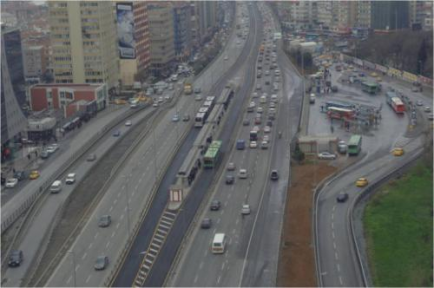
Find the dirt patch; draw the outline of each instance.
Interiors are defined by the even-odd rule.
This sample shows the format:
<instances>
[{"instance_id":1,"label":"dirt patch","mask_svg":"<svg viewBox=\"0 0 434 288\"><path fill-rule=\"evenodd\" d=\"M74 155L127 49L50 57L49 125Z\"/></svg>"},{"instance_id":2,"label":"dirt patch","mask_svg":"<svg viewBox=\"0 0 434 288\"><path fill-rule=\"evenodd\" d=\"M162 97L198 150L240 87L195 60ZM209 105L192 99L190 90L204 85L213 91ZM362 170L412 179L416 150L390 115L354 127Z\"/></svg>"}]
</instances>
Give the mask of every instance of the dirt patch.
<instances>
[{"instance_id":1,"label":"dirt patch","mask_svg":"<svg viewBox=\"0 0 434 288\"><path fill-rule=\"evenodd\" d=\"M337 170L337 168L329 165L330 162L325 161L321 161L315 164L292 165L292 185L289 189L286 206L286 212L284 222L278 272L277 286L282 287L312 287L317 286L315 271L315 263L312 230L312 208L313 190L315 186L315 178L317 183Z\"/></svg>"}]
</instances>

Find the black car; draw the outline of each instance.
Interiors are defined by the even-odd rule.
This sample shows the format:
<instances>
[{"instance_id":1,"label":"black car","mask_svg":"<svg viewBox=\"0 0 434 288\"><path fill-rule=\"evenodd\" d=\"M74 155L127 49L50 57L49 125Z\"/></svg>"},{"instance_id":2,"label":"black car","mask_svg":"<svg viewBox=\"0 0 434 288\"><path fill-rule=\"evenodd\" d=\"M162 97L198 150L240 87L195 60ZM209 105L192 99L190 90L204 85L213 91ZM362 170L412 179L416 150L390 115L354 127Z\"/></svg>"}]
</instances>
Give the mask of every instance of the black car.
<instances>
[{"instance_id":1,"label":"black car","mask_svg":"<svg viewBox=\"0 0 434 288\"><path fill-rule=\"evenodd\" d=\"M9 257L9 261L8 263L9 267L16 267L20 266L20 265L23 260L23 254L22 250L13 250L10 255Z\"/></svg>"},{"instance_id":2,"label":"black car","mask_svg":"<svg viewBox=\"0 0 434 288\"><path fill-rule=\"evenodd\" d=\"M221 203L221 202L217 200L213 200L211 204L210 209L212 211L218 211L220 209Z\"/></svg>"},{"instance_id":3,"label":"black car","mask_svg":"<svg viewBox=\"0 0 434 288\"><path fill-rule=\"evenodd\" d=\"M18 179L18 181L24 180L26 177L25 173L23 172L25 171L17 171L14 173L14 177L12 177Z\"/></svg>"},{"instance_id":4,"label":"black car","mask_svg":"<svg viewBox=\"0 0 434 288\"><path fill-rule=\"evenodd\" d=\"M92 154L94 153L90 154L89 154L87 158L87 161L90 162L97 160L96 159L96 154Z\"/></svg>"},{"instance_id":5,"label":"black car","mask_svg":"<svg viewBox=\"0 0 434 288\"><path fill-rule=\"evenodd\" d=\"M341 203L346 202L348 198L348 194L344 192L343 192L339 193L339 194L336 199L337 199L337 202Z\"/></svg>"},{"instance_id":6,"label":"black car","mask_svg":"<svg viewBox=\"0 0 434 288\"><path fill-rule=\"evenodd\" d=\"M271 172L270 179L275 181L276 180L280 179L279 178L279 176L277 170L272 170Z\"/></svg>"},{"instance_id":7,"label":"black car","mask_svg":"<svg viewBox=\"0 0 434 288\"><path fill-rule=\"evenodd\" d=\"M234 181L235 177L232 175L227 175L226 178L226 184L230 185L234 183Z\"/></svg>"},{"instance_id":8,"label":"black car","mask_svg":"<svg viewBox=\"0 0 434 288\"><path fill-rule=\"evenodd\" d=\"M204 229L208 229L210 228L212 224L212 220L209 218L204 218L201 223L201 228Z\"/></svg>"},{"instance_id":9,"label":"black car","mask_svg":"<svg viewBox=\"0 0 434 288\"><path fill-rule=\"evenodd\" d=\"M273 126L273 122L270 120L268 120L266 124L266 126L272 127Z\"/></svg>"},{"instance_id":10,"label":"black car","mask_svg":"<svg viewBox=\"0 0 434 288\"><path fill-rule=\"evenodd\" d=\"M122 133L118 130L114 132L113 135L115 137L119 137L121 134Z\"/></svg>"}]
</instances>

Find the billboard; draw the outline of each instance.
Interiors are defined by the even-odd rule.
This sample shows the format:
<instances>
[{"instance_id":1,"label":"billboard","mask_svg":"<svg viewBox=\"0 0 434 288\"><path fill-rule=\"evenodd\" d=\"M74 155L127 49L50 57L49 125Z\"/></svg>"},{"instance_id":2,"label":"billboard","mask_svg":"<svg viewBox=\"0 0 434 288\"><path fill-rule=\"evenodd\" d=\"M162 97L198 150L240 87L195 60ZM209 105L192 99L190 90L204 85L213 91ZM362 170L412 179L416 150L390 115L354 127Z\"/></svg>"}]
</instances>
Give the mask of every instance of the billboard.
<instances>
[{"instance_id":1,"label":"billboard","mask_svg":"<svg viewBox=\"0 0 434 288\"><path fill-rule=\"evenodd\" d=\"M133 3L117 3L116 6L117 26L118 38L118 46L120 59L136 59L136 50L135 52L136 43L134 37L134 22L133 7Z\"/></svg>"}]
</instances>

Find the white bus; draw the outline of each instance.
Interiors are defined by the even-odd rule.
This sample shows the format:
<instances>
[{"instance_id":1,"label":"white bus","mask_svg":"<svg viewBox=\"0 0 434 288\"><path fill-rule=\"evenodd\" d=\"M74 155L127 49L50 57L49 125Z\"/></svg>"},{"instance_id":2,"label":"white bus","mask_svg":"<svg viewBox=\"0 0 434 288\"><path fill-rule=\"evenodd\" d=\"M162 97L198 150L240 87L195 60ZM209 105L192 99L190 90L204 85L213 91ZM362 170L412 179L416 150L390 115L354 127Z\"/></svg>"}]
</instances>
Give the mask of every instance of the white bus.
<instances>
[{"instance_id":1,"label":"white bus","mask_svg":"<svg viewBox=\"0 0 434 288\"><path fill-rule=\"evenodd\" d=\"M213 240L212 245L212 253L215 254L223 254L225 251L226 241L226 237L224 233L216 233Z\"/></svg>"},{"instance_id":2,"label":"white bus","mask_svg":"<svg viewBox=\"0 0 434 288\"><path fill-rule=\"evenodd\" d=\"M195 118L195 123L194 127L200 128L201 126L202 128L204 124L206 119L206 113L197 113L197 114Z\"/></svg>"}]
</instances>

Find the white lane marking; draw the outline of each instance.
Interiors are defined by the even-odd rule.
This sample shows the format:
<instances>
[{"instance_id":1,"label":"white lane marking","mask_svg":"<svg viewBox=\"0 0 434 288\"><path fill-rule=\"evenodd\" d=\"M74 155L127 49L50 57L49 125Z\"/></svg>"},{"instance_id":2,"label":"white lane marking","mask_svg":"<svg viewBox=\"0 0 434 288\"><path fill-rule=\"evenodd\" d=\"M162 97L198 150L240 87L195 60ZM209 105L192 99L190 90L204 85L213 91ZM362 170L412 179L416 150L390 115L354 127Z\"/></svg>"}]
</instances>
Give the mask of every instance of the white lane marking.
<instances>
[{"instance_id":1,"label":"white lane marking","mask_svg":"<svg viewBox=\"0 0 434 288\"><path fill-rule=\"evenodd\" d=\"M120 224L121 223L117 223L116 228L117 230L119 228Z\"/></svg>"},{"instance_id":2,"label":"white lane marking","mask_svg":"<svg viewBox=\"0 0 434 288\"><path fill-rule=\"evenodd\" d=\"M333 213L335 211L336 207L336 205L334 205L332 209Z\"/></svg>"},{"instance_id":3,"label":"white lane marking","mask_svg":"<svg viewBox=\"0 0 434 288\"><path fill-rule=\"evenodd\" d=\"M223 214L224 210L223 212L223 208L220 213L221 214Z\"/></svg>"},{"instance_id":4,"label":"white lane marking","mask_svg":"<svg viewBox=\"0 0 434 288\"><path fill-rule=\"evenodd\" d=\"M233 193L228 193L228 194L227 198L230 199L232 194Z\"/></svg>"},{"instance_id":5,"label":"white lane marking","mask_svg":"<svg viewBox=\"0 0 434 288\"><path fill-rule=\"evenodd\" d=\"M232 231L232 234L236 235L235 234L236 230L235 227Z\"/></svg>"},{"instance_id":6,"label":"white lane marking","mask_svg":"<svg viewBox=\"0 0 434 288\"><path fill-rule=\"evenodd\" d=\"M343 284L342 277L340 275L339 277L339 281L342 286Z\"/></svg>"},{"instance_id":7,"label":"white lane marking","mask_svg":"<svg viewBox=\"0 0 434 288\"><path fill-rule=\"evenodd\" d=\"M335 234L333 230L332 235L333 239L335 239Z\"/></svg>"},{"instance_id":8,"label":"white lane marking","mask_svg":"<svg viewBox=\"0 0 434 288\"><path fill-rule=\"evenodd\" d=\"M334 229L334 222L331 223L331 228Z\"/></svg>"},{"instance_id":9,"label":"white lane marking","mask_svg":"<svg viewBox=\"0 0 434 288\"><path fill-rule=\"evenodd\" d=\"M335 259L338 260L338 255L336 251L335 254Z\"/></svg>"},{"instance_id":10,"label":"white lane marking","mask_svg":"<svg viewBox=\"0 0 434 288\"><path fill-rule=\"evenodd\" d=\"M90 274L87 278L85 282L88 283L90 279L92 276L92 274Z\"/></svg>"},{"instance_id":11,"label":"white lane marking","mask_svg":"<svg viewBox=\"0 0 434 288\"><path fill-rule=\"evenodd\" d=\"M81 259L84 260L86 258L87 254L86 252L85 252L82 257Z\"/></svg>"},{"instance_id":12,"label":"white lane marking","mask_svg":"<svg viewBox=\"0 0 434 288\"><path fill-rule=\"evenodd\" d=\"M196 283L198 279L198 276L197 273L194 279L194 283Z\"/></svg>"},{"instance_id":13,"label":"white lane marking","mask_svg":"<svg viewBox=\"0 0 434 288\"><path fill-rule=\"evenodd\" d=\"M217 280L217 283L220 283L221 277L220 275Z\"/></svg>"},{"instance_id":14,"label":"white lane marking","mask_svg":"<svg viewBox=\"0 0 434 288\"><path fill-rule=\"evenodd\" d=\"M72 279L72 276L70 276L67 281L67 285Z\"/></svg>"},{"instance_id":15,"label":"white lane marking","mask_svg":"<svg viewBox=\"0 0 434 288\"><path fill-rule=\"evenodd\" d=\"M336 242L333 242L333 246L336 251Z\"/></svg>"},{"instance_id":16,"label":"white lane marking","mask_svg":"<svg viewBox=\"0 0 434 288\"><path fill-rule=\"evenodd\" d=\"M116 204L118 200L116 198L113 202L113 204Z\"/></svg>"},{"instance_id":17,"label":"white lane marking","mask_svg":"<svg viewBox=\"0 0 434 288\"><path fill-rule=\"evenodd\" d=\"M205 258L207 254L207 250L205 250L204 252L204 256ZM215 233L214 232L214 234L215 234Z\"/></svg>"},{"instance_id":18,"label":"white lane marking","mask_svg":"<svg viewBox=\"0 0 434 288\"><path fill-rule=\"evenodd\" d=\"M225 264L225 262L223 262L222 265L221 270L224 270Z\"/></svg>"},{"instance_id":19,"label":"white lane marking","mask_svg":"<svg viewBox=\"0 0 434 288\"><path fill-rule=\"evenodd\" d=\"M90 243L88 247L88 249L91 249L93 247L93 243Z\"/></svg>"},{"instance_id":20,"label":"white lane marking","mask_svg":"<svg viewBox=\"0 0 434 288\"><path fill-rule=\"evenodd\" d=\"M199 270L201 270L203 268L204 262L202 261L199 266Z\"/></svg>"},{"instance_id":21,"label":"white lane marking","mask_svg":"<svg viewBox=\"0 0 434 288\"><path fill-rule=\"evenodd\" d=\"M216 222L218 224L219 224L221 219L219 217Z\"/></svg>"},{"instance_id":22,"label":"white lane marking","mask_svg":"<svg viewBox=\"0 0 434 288\"><path fill-rule=\"evenodd\" d=\"M110 244L110 242L111 241L107 242L106 247L107 249Z\"/></svg>"},{"instance_id":23,"label":"white lane marking","mask_svg":"<svg viewBox=\"0 0 434 288\"><path fill-rule=\"evenodd\" d=\"M124 217L124 214L121 214L120 219L121 221Z\"/></svg>"},{"instance_id":24,"label":"white lane marking","mask_svg":"<svg viewBox=\"0 0 434 288\"><path fill-rule=\"evenodd\" d=\"M216 227L213 231L213 234L217 233L216 232Z\"/></svg>"},{"instance_id":25,"label":"white lane marking","mask_svg":"<svg viewBox=\"0 0 434 288\"><path fill-rule=\"evenodd\" d=\"M236 226L239 222L239 218L237 218L236 222Z\"/></svg>"},{"instance_id":26,"label":"white lane marking","mask_svg":"<svg viewBox=\"0 0 434 288\"><path fill-rule=\"evenodd\" d=\"M340 271L340 264L337 264L337 269L339 273Z\"/></svg>"},{"instance_id":27,"label":"white lane marking","mask_svg":"<svg viewBox=\"0 0 434 288\"><path fill-rule=\"evenodd\" d=\"M334 213L332 213L331 218L333 221L334 219Z\"/></svg>"},{"instance_id":28,"label":"white lane marking","mask_svg":"<svg viewBox=\"0 0 434 288\"><path fill-rule=\"evenodd\" d=\"M115 236L116 232L114 230L111 235L111 239L112 238Z\"/></svg>"},{"instance_id":29,"label":"white lane marking","mask_svg":"<svg viewBox=\"0 0 434 288\"><path fill-rule=\"evenodd\" d=\"M111 206L109 210L110 213L113 209L113 206Z\"/></svg>"},{"instance_id":30,"label":"white lane marking","mask_svg":"<svg viewBox=\"0 0 434 288\"><path fill-rule=\"evenodd\" d=\"M75 268L75 272L76 271L79 269L80 265L81 264L77 264Z\"/></svg>"},{"instance_id":31,"label":"white lane marking","mask_svg":"<svg viewBox=\"0 0 434 288\"><path fill-rule=\"evenodd\" d=\"M99 232L98 232L94 235L94 239L96 239L99 234Z\"/></svg>"}]
</instances>

